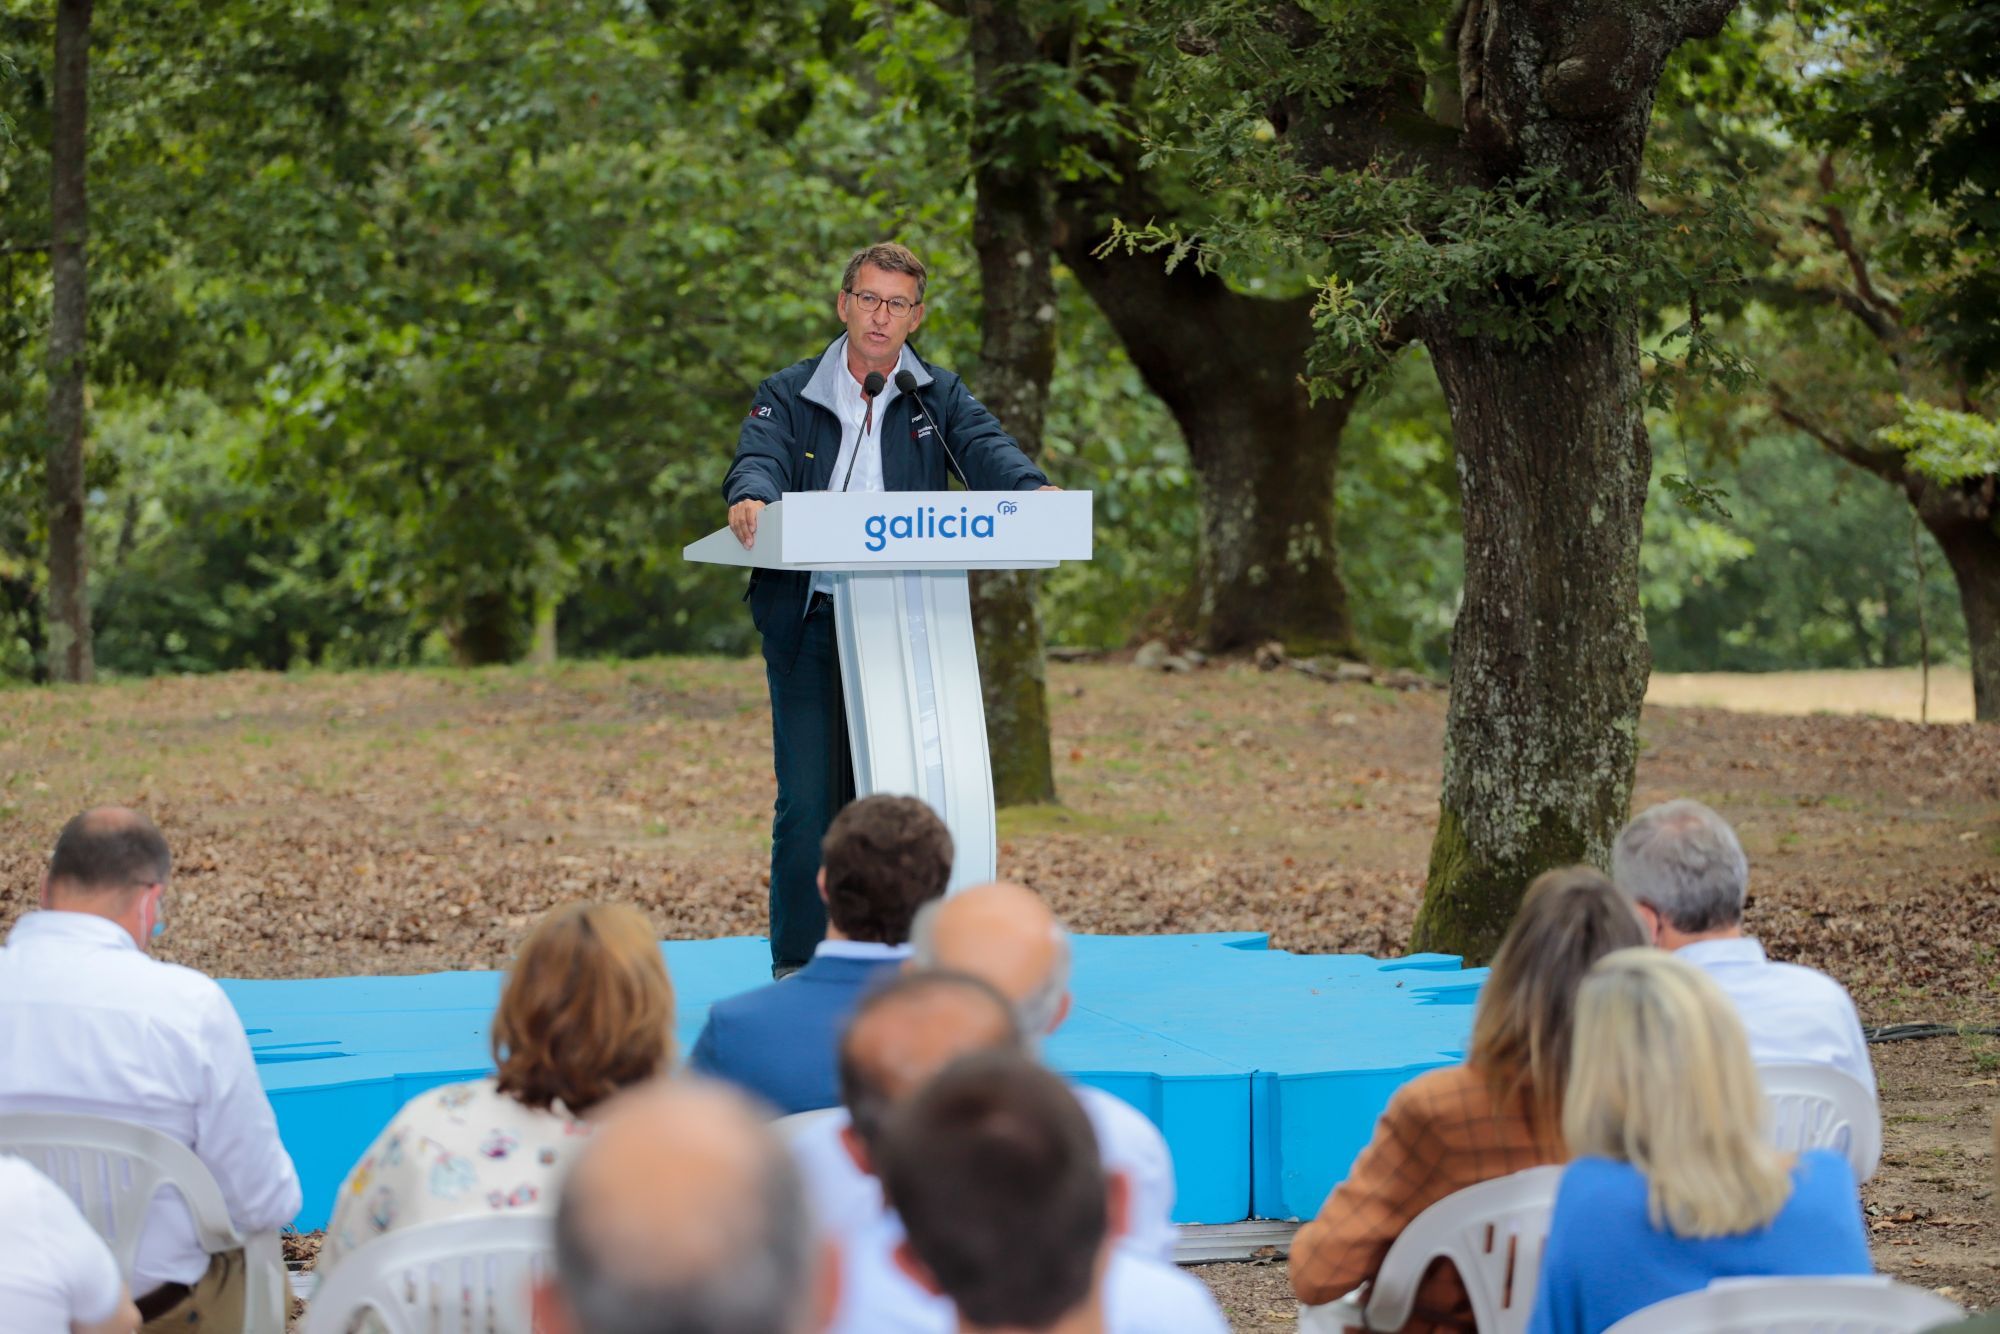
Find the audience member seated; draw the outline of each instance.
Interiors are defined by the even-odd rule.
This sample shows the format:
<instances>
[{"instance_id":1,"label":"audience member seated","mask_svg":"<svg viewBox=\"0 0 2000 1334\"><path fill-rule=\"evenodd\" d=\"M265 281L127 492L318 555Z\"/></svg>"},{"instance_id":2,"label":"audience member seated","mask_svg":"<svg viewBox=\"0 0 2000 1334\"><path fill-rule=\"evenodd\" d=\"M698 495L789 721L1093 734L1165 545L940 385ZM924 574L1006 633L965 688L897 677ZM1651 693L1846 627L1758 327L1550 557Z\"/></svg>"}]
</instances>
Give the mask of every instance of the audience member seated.
<instances>
[{"instance_id":1,"label":"audience member seated","mask_svg":"<svg viewBox=\"0 0 2000 1334\"><path fill-rule=\"evenodd\" d=\"M1038 895L1018 885L990 884L971 888L919 911L912 937L914 968L938 967L965 972L990 983L1013 1003L1018 1025L1032 1048L1061 1025L1069 1011L1071 954L1068 936ZM1171 1221L1175 1185L1173 1164L1162 1134L1144 1115L1116 1096L1077 1084L1072 1088L1091 1118L1106 1161L1131 1183L1130 1221L1120 1243L1143 1257L1171 1260L1177 1233ZM793 1141L823 1227L836 1233L879 1216L882 1208L879 1184L855 1168L842 1142L844 1116L805 1128Z\"/></svg>"},{"instance_id":2,"label":"audience member seated","mask_svg":"<svg viewBox=\"0 0 2000 1334\"><path fill-rule=\"evenodd\" d=\"M5 1313L4 1328L11 1334L133 1334L141 1325L110 1250L62 1190L30 1164L18 1158L0 1155L0 1311Z\"/></svg>"},{"instance_id":3,"label":"audience member seated","mask_svg":"<svg viewBox=\"0 0 2000 1334\"><path fill-rule=\"evenodd\" d=\"M106 806L77 815L61 831L41 887L42 910L26 914L12 927L0 963L0 1112L59 1112L112 1118L151 1127L189 1146L213 1176L235 1227L245 1235L272 1231L291 1221L301 1205L300 1184L261 1086L244 1026L220 987L203 973L150 958L150 944L163 930L171 861L166 841L144 814ZM211 1256L200 1247L191 1215L176 1192L162 1191L147 1213L131 1279L138 1309L151 1328L234 1330L241 1320L247 1271L241 1250Z\"/></svg>"},{"instance_id":4,"label":"audience member seated","mask_svg":"<svg viewBox=\"0 0 2000 1334\"><path fill-rule=\"evenodd\" d=\"M1010 1006L992 987L974 977L942 971L911 972L864 997L841 1048L841 1088L850 1119L842 1137L858 1168L871 1173L887 1117L940 1070L958 1057L979 1052L998 1052L1027 1061ZM948 1334L958 1323L950 1301L920 1287L894 1260L904 1229L894 1212L883 1208L871 1220L851 1225L840 1234L846 1250L842 1301L835 1329L844 1334ZM1171 1265L1137 1257L1121 1247L1115 1266L1108 1328L1121 1334L1158 1334L1161 1330L1197 1332L1224 1328L1204 1288L1187 1289L1188 1279ZM1182 1315L1164 1327L1154 1319L1165 1304L1174 1306Z\"/></svg>"},{"instance_id":5,"label":"audience member seated","mask_svg":"<svg viewBox=\"0 0 2000 1334\"><path fill-rule=\"evenodd\" d=\"M1066 1083L1020 1053L978 1053L955 1062L890 1114L879 1140L879 1168L889 1200L908 1229L895 1254L898 1265L926 1289L949 1299L957 1311L957 1330L1094 1334L1109 1329L1191 1334L1228 1328L1203 1284L1175 1268L1136 1260L1115 1245L1127 1195L1122 1175L1106 1171L1090 1120Z\"/></svg>"},{"instance_id":6,"label":"audience member seated","mask_svg":"<svg viewBox=\"0 0 2000 1334\"><path fill-rule=\"evenodd\" d=\"M535 1291L534 1327L543 1334L659 1334L664 1330L704 1334L816 1334L824 1328L835 1303L839 1279L837 1249L815 1242L807 1204L791 1160L752 1104L728 1086L694 1078L656 1082L613 1100L563 1186L555 1223L555 1273Z\"/></svg>"},{"instance_id":7,"label":"audience member seated","mask_svg":"<svg viewBox=\"0 0 2000 1334\"><path fill-rule=\"evenodd\" d=\"M1293 1239L1290 1278L1300 1300L1314 1305L1338 1299L1375 1276L1396 1236L1424 1209L1458 1190L1492 1178L1565 1159L1560 1129L1564 1092L1572 1070L1571 1037L1577 988L1592 965L1611 951L1644 945L1644 933L1628 902L1596 871L1581 867L1545 873L1531 885L1480 992L1465 1064L1425 1073L1398 1089L1348 1177ZM1464 1287L1449 1262L1439 1261L1421 1283L1406 1331L1470 1331L1475 1327Z\"/></svg>"},{"instance_id":8,"label":"audience member seated","mask_svg":"<svg viewBox=\"0 0 2000 1334\"><path fill-rule=\"evenodd\" d=\"M1613 850L1613 876L1620 889L1635 901L1657 944L1707 972L1731 999L1747 1032L1753 1060L1759 1064L1814 1063L1830 1065L1856 1078L1874 1097L1875 1077L1856 1009L1841 984L1808 967L1768 960L1759 942L1743 934L1742 919L1747 897L1748 862L1733 829L1711 809L1693 800L1675 800L1645 810L1622 830Z\"/></svg>"},{"instance_id":9,"label":"audience member seated","mask_svg":"<svg viewBox=\"0 0 2000 1334\"><path fill-rule=\"evenodd\" d=\"M338 1193L316 1266L324 1275L356 1247L397 1228L471 1214L518 1210L553 1212L560 1181L590 1133L590 1117L617 1092L663 1074L671 1065L674 997L655 935L647 919L633 906L568 904L549 911L531 932L504 984L490 1033L498 1073L489 1078L432 1089L407 1102L353 1167Z\"/></svg>"},{"instance_id":10,"label":"audience member seated","mask_svg":"<svg viewBox=\"0 0 2000 1334\"><path fill-rule=\"evenodd\" d=\"M1575 1045L1562 1125L1574 1159L1565 1170L1550 1225L1530 1334L1596 1334L1634 1311L1727 1277L1866 1275L1871 1267L1856 1183L1844 1155L1828 1149L1789 1155L1767 1141L1768 1112L1742 1027L1727 997L1704 971L1669 954L1641 948L1611 954L1594 967L1578 991Z\"/></svg>"},{"instance_id":11,"label":"audience member seated","mask_svg":"<svg viewBox=\"0 0 2000 1334\"><path fill-rule=\"evenodd\" d=\"M836 1106L835 1053L840 1032L863 991L908 958L911 921L920 907L943 894L950 877L954 851L949 831L927 803L911 796L872 795L851 803L835 816L823 841L819 883L828 918L827 934L806 966L778 981L715 1004L689 1058L692 1070L734 1083L786 1114Z\"/></svg>"}]
</instances>

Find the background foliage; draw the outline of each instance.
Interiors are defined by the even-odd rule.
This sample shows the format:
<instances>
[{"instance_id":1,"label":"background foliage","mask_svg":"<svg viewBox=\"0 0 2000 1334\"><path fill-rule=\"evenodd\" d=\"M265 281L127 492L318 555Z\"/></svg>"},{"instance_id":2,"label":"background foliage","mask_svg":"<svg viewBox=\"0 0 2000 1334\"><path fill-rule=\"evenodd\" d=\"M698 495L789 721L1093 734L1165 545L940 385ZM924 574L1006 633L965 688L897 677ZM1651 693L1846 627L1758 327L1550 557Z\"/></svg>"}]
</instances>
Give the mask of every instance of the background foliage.
<instances>
[{"instance_id":1,"label":"background foliage","mask_svg":"<svg viewBox=\"0 0 2000 1334\"><path fill-rule=\"evenodd\" d=\"M682 564L678 548L720 521L717 486L753 383L829 340L837 265L855 244L896 234L934 262L925 355L969 367L977 344L962 24L933 5L435 3L418 6L100 0L92 86L92 584L100 663L115 675L518 657L550 619L564 656L747 651L753 643L735 575ZM1901 501L1756 407L1758 383L1696 403L1661 394L1643 590L1658 667L1669 671L1911 663L1921 596L1936 653L1963 654L1965 634L1944 562ZM1781 115L1840 151L1865 141L1909 173L1899 194L1863 185L1887 261L1938 280L1912 284L1965 360L1984 356L1970 310L1986 271L1938 250L1940 234L1990 250L1990 163L1955 140L1925 150L1918 131L1951 108L1885 74L1948 58L1946 38L1989 8L1867 6L1817 9L1807 22L1852 25L1865 52L1821 84L1768 60L1773 18L1746 16L1727 60L1686 69L1682 93L1746 99L1730 152L1783 157ZM1050 578L1044 601L1051 642L1106 648L1189 628L1200 526L1185 445L1093 307L1065 273L1047 462L1058 482L1098 493L1098 559ZM1342 443L1340 551L1358 632L1376 658L1442 672L1460 588L1456 478L1447 417L1423 353L1403 352L1374 380ZM39 657L44 444L49 23L45 5L7 0L0 21L0 583L0 678L31 680ZM1479 212L1446 189L1423 205L1467 233L1454 282L1478 281L1481 257L1531 246L1538 215L1526 205ZM1891 442L1991 468L1989 419L1918 403L1882 421ZM1346 266L1367 281L1327 291L1326 319L1379 328L1373 289L1421 293L1419 257L1371 240ZM1726 320L1733 354L1757 368L1795 366L1810 319ZM1101 165L1056 141L1082 124L1121 133L1052 65L1047 124L1059 170L1087 174ZM1628 252L1629 219L1608 223L1603 247L1560 255L1581 319ZM1719 159L1669 95L1655 137L1662 180ZM1326 272L1326 257L1274 247L1240 256L1245 282ZM1200 162L1182 161L1173 188L1223 226L1260 220L1203 190ZM1147 32L1113 7L1091 7L1091 22L1142 52ZM1799 173L1751 173L1767 217ZM1691 510L1661 480L1695 478L1721 499ZM1683 284L1717 258L1703 252L1659 281ZM1222 119L1204 153L1257 128ZM1214 90L1159 88L1149 111ZM1868 381L1863 348L1838 363Z\"/></svg>"}]
</instances>

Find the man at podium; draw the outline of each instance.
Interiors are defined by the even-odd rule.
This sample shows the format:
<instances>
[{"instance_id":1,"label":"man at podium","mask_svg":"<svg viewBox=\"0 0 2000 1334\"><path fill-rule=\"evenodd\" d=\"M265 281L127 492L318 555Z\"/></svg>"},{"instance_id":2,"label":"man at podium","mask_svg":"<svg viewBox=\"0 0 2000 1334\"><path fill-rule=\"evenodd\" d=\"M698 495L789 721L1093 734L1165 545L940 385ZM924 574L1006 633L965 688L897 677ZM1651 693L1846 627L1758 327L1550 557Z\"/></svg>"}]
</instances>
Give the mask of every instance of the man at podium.
<instances>
[{"instance_id":1,"label":"man at podium","mask_svg":"<svg viewBox=\"0 0 2000 1334\"><path fill-rule=\"evenodd\" d=\"M768 377L756 390L723 486L730 528L747 549L754 543L760 510L788 492L947 490L951 477L976 490L1052 490L1046 477L953 372L927 364L906 344L924 320L925 266L900 244L880 243L856 252L846 265L834 305L846 330L821 353ZM746 596L762 642L772 706L776 784L770 885L770 932L774 977L783 977L807 963L825 932L825 914L815 886L822 838L834 814L855 795L832 613L832 577L823 573L756 569Z\"/></svg>"}]
</instances>

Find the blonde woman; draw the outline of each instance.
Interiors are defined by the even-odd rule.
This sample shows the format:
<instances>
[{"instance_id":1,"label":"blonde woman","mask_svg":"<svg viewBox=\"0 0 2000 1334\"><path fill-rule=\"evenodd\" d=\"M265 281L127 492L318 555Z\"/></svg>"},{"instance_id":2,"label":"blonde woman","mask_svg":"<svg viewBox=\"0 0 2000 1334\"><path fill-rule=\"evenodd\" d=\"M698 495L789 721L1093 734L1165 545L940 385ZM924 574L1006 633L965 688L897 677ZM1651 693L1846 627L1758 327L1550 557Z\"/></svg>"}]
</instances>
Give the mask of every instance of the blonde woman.
<instances>
[{"instance_id":1,"label":"blonde woman","mask_svg":"<svg viewBox=\"0 0 2000 1334\"><path fill-rule=\"evenodd\" d=\"M1398 1090L1346 1181L1331 1193L1317 1217L1298 1232L1291 1249L1290 1276L1296 1296L1310 1304L1334 1300L1375 1276L1393 1240L1423 1209L1457 1190L1497 1176L1565 1160L1559 1123L1569 1071L1573 1004L1578 986L1594 962L1613 951L1643 944L1645 931L1630 904L1598 871L1579 867L1545 873L1532 884L1481 989L1466 1063L1425 1073ZM1406 1333L1473 1330L1472 1312L1461 1281L1448 1263L1440 1262L1421 1284Z\"/></svg>"},{"instance_id":2,"label":"blonde woman","mask_svg":"<svg viewBox=\"0 0 2000 1334\"><path fill-rule=\"evenodd\" d=\"M1826 1149L1786 1155L1766 1140L1767 1110L1743 1028L1724 992L1698 968L1656 949L1629 949L1610 954L1594 967L1579 991L1573 1063L1562 1123L1574 1159L1564 1174L1551 1223L1530 1334L1595 1334L1638 1309L1729 1277L1859 1275L1872 1273L1856 1184L1844 1156Z\"/></svg>"},{"instance_id":3,"label":"blonde woman","mask_svg":"<svg viewBox=\"0 0 2000 1334\"><path fill-rule=\"evenodd\" d=\"M590 1132L589 1116L616 1092L666 1072L672 1063L674 996L655 934L643 914L628 904L575 904L553 908L532 930L507 978L490 1032L498 1072L484 1079L436 1088L408 1101L350 1172L338 1194L316 1267L326 1273L351 1249L397 1228L453 1217L519 1210L553 1213L562 1175Z\"/></svg>"}]
</instances>

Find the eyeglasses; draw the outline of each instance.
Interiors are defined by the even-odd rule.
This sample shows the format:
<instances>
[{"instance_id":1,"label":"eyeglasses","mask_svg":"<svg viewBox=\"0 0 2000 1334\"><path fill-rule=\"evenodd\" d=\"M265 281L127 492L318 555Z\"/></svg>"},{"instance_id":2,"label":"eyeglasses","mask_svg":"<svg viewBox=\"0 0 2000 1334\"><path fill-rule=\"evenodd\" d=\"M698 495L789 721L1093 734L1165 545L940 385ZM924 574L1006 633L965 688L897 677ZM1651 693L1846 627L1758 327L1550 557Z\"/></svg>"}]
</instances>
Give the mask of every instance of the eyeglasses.
<instances>
[{"instance_id":1,"label":"eyeglasses","mask_svg":"<svg viewBox=\"0 0 2000 1334\"><path fill-rule=\"evenodd\" d=\"M883 298L872 292L843 289L855 302L863 313L872 314L879 308L886 306L890 315L899 320L907 317L919 302L912 302L901 297Z\"/></svg>"}]
</instances>

